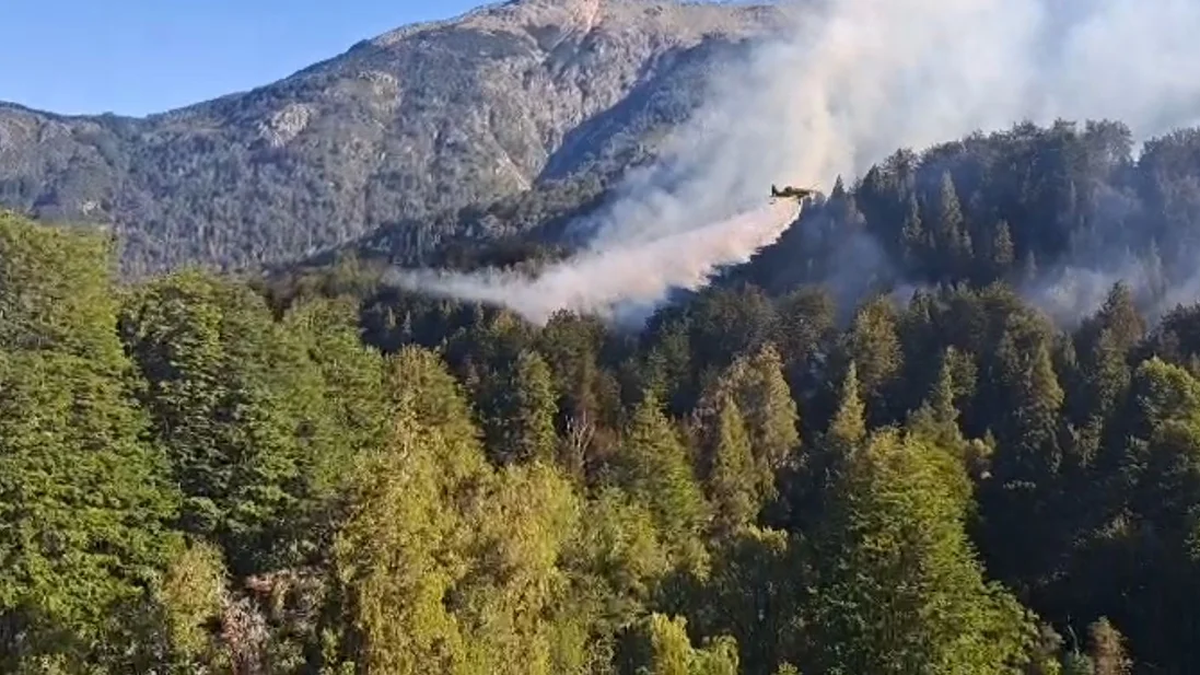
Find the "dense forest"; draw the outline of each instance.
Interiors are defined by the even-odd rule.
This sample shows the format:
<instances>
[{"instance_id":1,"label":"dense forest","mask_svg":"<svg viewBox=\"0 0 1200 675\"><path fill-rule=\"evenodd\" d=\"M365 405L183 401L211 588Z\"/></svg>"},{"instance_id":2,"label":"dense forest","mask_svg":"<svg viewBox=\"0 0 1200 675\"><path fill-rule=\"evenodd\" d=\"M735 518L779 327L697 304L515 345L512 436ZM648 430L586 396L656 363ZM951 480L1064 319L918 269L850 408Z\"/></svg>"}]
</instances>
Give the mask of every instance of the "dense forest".
<instances>
[{"instance_id":1,"label":"dense forest","mask_svg":"<svg viewBox=\"0 0 1200 675\"><path fill-rule=\"evenodd\" d=\"M131 285L117 282L115 243L103 233L0 216L0 670L21 673L423 673L729 674L990 673L1084 675L1193 672L1200 658L1200 304L1163 305L1193 274L1200 210L1200 131L1182 131L1148 143L1136 160L1124 126L1099 122L1013 129L892 157L811 209L774 245L712 286L662 308L637 332L564 311L539 327L497 308L410 293L383 285L372 262L349 255L327 267L250 280L188 269ZM1059 324L1022 293L1072 265L1094 267L1110 249L1160 272L1151 282L1110 283L1101 304ZM835 265L871 245L878 255L875 279L846 306Z\"/></svg>"}]
</instances>

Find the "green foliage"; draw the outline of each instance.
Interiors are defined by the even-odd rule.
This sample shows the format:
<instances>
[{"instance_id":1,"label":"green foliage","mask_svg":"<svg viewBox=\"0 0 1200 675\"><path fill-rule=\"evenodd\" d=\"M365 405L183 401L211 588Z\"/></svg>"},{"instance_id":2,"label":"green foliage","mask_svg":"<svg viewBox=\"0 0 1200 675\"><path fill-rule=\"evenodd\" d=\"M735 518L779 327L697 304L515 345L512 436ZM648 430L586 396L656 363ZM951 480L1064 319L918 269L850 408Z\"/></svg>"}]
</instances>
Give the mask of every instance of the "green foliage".
<instances>
[{"instance_id":1,"label":"green foliage","mask_svg":"<svg viewBox=\"0 0 1200 675\"><path fill-rule=\"evenodd\" d=\"M412 408L397 409L388 449L365 459L357 474L351 507L334 545L335 569L344 606L347 660L370 672L417 673L432 668L440 672L466 672L466 640L443 600L469 569L463 549L470 537L468 522L440 498L443 492L460 491L463 478L442 469L452 451L437 431L421 424Z\"/></svg>"},{"instance_id":2,"label":"green foliage","mask_svg":"<svg viewBox=\"0 0 1200 675\"><path fill-rule=\"evenodd\" d=\"M753 477L754 485L748 486L748 494L759 507L776 496L776 478L779 471L793 462L800 443L798 428L799 416L796 404L783 374L781 357L773 346L766 345L751 356L741 356L706 390L693 414L693 424L698 425L702 434L707 434L709 463L717 461L714 453L720 442L716 438L729 431L722 417L728 402L737 407L748 436L749 461L747 479Z\"/></svg>"},{"instance_id":3,"label":"green foliage","mask_svg":"<svg viewBox=\"0 0 1200 675\"><path fill-rule=\"evenodd\" d=\"M645 642L643 662L630 672L636 675L735 675L738 671L736 644L729 638L717 638L699 649L692 645L686 631L687 619L654 613L639 626L639 639Z\"/></svg>"},{"instance_id":4,"label":"green foliage","mask_svg":"<svg viewBox=\"0 0 1200 675\"><path fill-rule=\"evenodd\" d=\"M786 531L746 527L714 545L713 565L709 575L692 591L687 613L695 629L704 635L729 635L737 641L742 672L771 674L775 665L801 656L801 636L796 618L800 593L807 579L806 562L797 556L798 548Z\"/></svg>"},{"instance_id":5,"label":"green foliage","mask_svg":"<svg viewBox=\"0 0 1200 675\"><path fill-rule=\"evenodd\" d=\"M206 666L228 667L218 641L210 630L210 625L222 617L228 597L226 571L220 551L205 542L196 542L184 548L168 567L157 594L167 647L179 667L197 668Z\"/></svg>"},{"instance_id":6,"label":"green foliage","mask_svg":"<svg viewBox=\"0 0 1200 675\"><path fill-rule=\"evenodd\" d=\"M181 515L181 528L193 534L213 537L222 543L233 568L240 572L301 560L317 542L305 541L303 532L288 533L288 526L312 517L320 505L321 482L330 482L327 462L343 461L356 440L339 432L333 407L352 403L353 398L332 398L345 391L336 362L323 374L319 361L348 346L333 333L314 345L299 328L306 319L277 323L260 299L243 286L191 271L155 281L132 293L120 321L123 340L148 385L141 398L152 417L156 438L166 449L185 498ZM326 376L335 384L327 389Z\"/></svg>"},{"instance_id":7,"label":"green foliage","mask_svg":"<svg viewBox=\"0 0 1200 675\"><path fill-rule=\"evenodd\" d=\"M725 398L716 423L715 436L715 445L712 449L713 464L709 477L709 490L716 514L716 525L722 532L730 532L753 523L760 507L760 500L755 482L756 471L751 451L750 440L739 408L732 398Z\"/></svg>"},{"instance_id":8,"label":"green foliage","mask_svg":"<svg viewBox=\"0 0 1200 675\"><path fill-rule=\"evenodd\" d=\"M550 369L543 358L535 351L525 350L519 355L512 367L513 373L504 389L503 400L496 405L500 410L502 433L499 443L505 460L523 462L536 459L547 462L554 460L558 443L555 427L557 404Z\"/></svg>"},{"instance_id":9,"label":"green foliage","mask_svg":"<svg viewBox=\"0 0 1200 675\"><path fill-rule=\"evenodd\" d=\"M939 468L927 458L932 450L915 441L885 431L872 437L853 455L834 490L833 508L813 543L817 572L811 600L805 603L805 637L813 649L811 659L820 672L841 673L975 672L1018 673L1027 660L1027 644L1034 629L1013 596L985 579L965 533L962 508Z\"/></svg>"},{"instance_id":10,"label":"green foliage","mask_svg":"<svg viewBox=\"0 0 1200 675\"><path fill-rule=\"evenodd\" d=\"M614 464L614 482L650 510L663 537L677 555L690 559L695 553L694 548L699 534L709 519L709 508L679 435L659 409L659 402L651 395L647 395L634 411L624 435L619 453Z\"/></svg>"},{"instance_id":11,"label":"green foliage","mask_svg":"<svg viewBox=\"0 0 1200 675\"><path fill-rule=\"evenodd\" d=\"M0 217L0 514L2 670L17 672L624 673L1082 673L1185 672L1200 656L1194 635L1200 596L1200 310L1184 305L1159 318L1145 311L1189 262L1189 189L1197 135L1148 142L1144 163L1131 164L1120 127L1059 123L1045 130L1029 126L891 157L853 185L844 182L754 260L658 311L640 332L563 310L539 327L506 310L378 285L375 262L353 259L259 283L188 270L118 290L109 279L110 249L102 237ZM1011 286L1040 283L1072 253L1115 242L1146 262L1147 289L1114 285L1103 305L1068 331L1056 327ZM537 265L555 254L526 243L443 248L445 263ZM932 281L899 308L886 275L864 274L859 255L871 241L904 261L906 281ZM537 208L520 200L475 220L535 217Z\"/></svg>"},{"instance_id":12,"label":"green foliage","mask_svg":"<svg viewBox=\"0 0 1200 675\"><path fill-rule=\"evenodd\" d=\"M852 453L856 445L864 439L867 432L863 401L860 394L860 383L855 362L851 362L843 380L837 410L830 423L826 441L840 456L847 457Z\"/></svg>"},{"instance_id":13,"label":"green foliage","mask_svg":"<svg viewBox=\"0 0 1200 675\"><path fill-rule=\"evenodd\" d=\"M120 616L143 601L149 584L164 567L178 541L165 527L175 511L177 495L170 489L166 468L156 448L146 441L147 420L130 395L130 366L115 335L116 305L104 243L94 234L38 227L10 216L0 216L0 335L0 473L0 558L5 561L0 577L0 658L5 670L23 671L39 663L54 663L65 672L99 668L116 659L135 638L125 633Z\"/></svg>"},{"instance_id":14,"label":"green foliage","mask_svg":"<svg viewBox=\"0 0 1200 675\"><path fill-rule=\"evenodd\" d=\"M342 639L342 659L370 671L480 673L569 672L588 660L583 635L573 631L569 612L556 621L569 581L558 564L579 524L580 508L569 483L541 461L494 472L485 461L460 394L442 363L432 353L412 347L397 356L393 365L393 423L387 448L364 458L355 471L349 511L335 544L335 570L348 632Z\"/></svg>"}]
</instances>

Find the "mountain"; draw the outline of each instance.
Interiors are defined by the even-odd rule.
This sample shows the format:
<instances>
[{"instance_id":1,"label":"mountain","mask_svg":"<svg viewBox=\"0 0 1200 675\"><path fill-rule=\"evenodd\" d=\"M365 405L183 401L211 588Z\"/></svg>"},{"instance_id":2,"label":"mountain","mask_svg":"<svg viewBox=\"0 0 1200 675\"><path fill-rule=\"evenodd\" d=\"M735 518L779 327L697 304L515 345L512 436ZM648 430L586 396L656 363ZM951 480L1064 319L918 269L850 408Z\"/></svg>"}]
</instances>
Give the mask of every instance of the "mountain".
<instances>
[{"instance_id":1,"label":"mountain","mask_svg":"<svg viewBox=\"0 0 1200 675\"><path fill-rule=\"evenodd\" d=\"M647 158L663 130L687 116L703 94L704 78L718 58L777 25L780 11L772 7L621 0L521 0L482 8L452 20L407 26L355 45L346 52L267 86L145 118L58 115L0 103L0 205L41 218L105 224L119 234L124 272L136 276L194 263L225 268L287 262L390 227L391 239L417 223L432 223L408 245L416 246L457 226L459 210L542 189L593 196L619 169Z\"/></svg>"}]
</instances>

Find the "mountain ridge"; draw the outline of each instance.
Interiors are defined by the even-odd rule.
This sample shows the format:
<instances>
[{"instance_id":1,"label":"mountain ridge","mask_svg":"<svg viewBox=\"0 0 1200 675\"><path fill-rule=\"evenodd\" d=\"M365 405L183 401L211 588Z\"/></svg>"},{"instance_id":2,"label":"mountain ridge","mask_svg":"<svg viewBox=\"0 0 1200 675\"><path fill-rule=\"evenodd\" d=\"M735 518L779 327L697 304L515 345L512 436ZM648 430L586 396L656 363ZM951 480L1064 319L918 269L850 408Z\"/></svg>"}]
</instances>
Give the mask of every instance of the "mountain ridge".
<instances>
[{"instance_id":1,"label":"mountain ridge","mask_svg":"<svg viewBox=\"0 0 1200 675\"><path fill-rule=\"evenodd\" d=\"M123 242L122 270L135 276L195 264L224 268L245 268L303 258L391 226L495 201L539 187L545 180L603 179L653 153L654 142L698 105L710 70L746 42L778 26L779 10L767 4L739 5L631 0L520 0L486 5L453 18L404 26L356 43L343 52L272 83L144 117L57 114L0 102L0 205L44 219L111 224Z\"/></svg>"}]
</instances>

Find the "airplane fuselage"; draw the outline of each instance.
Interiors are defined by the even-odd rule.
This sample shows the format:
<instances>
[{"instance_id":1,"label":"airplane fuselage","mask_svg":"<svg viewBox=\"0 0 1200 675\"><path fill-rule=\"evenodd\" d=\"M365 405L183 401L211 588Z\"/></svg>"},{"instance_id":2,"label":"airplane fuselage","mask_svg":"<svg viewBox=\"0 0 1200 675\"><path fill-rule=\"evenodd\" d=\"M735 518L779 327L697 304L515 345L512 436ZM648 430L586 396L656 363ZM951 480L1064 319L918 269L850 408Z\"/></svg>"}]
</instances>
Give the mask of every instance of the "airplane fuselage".
<instances>
[{"instance_id":1,"label":"airplane fuselage","mask_svg":"<svg viewBox=\"0 0 1200 675\"><path fill-rule=\"evenodd\" d=\"M774 185L771 185L771 198L789 198L801 201L819 194L818 190L806 188L798 188L791 186L786 186L781 190Z\"/></svg>"}]
</instances>

